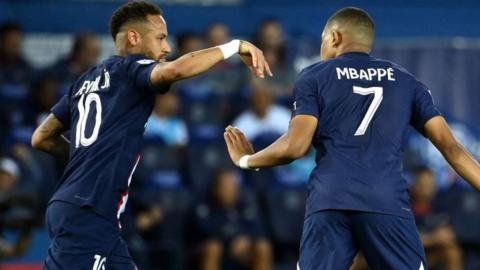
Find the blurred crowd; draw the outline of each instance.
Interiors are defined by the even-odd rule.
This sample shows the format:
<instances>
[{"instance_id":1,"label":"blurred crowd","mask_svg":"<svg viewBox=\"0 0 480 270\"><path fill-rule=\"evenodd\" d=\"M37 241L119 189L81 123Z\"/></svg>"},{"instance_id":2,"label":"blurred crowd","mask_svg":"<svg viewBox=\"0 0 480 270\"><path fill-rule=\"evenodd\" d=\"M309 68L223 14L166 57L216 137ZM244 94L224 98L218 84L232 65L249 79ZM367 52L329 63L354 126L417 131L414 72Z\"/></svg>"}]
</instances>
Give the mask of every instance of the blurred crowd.
<instances>
[{"instance_id":1,"label":"blurred crowd","mask_svg":"<svg viewBox=\"0 0 480 270\"><path fill-rule=\"evenodd\" d=\"M308 63L315 60L318 53L318 42L299 37L294 39L287 35L279 22L274 19L267 19L259 25L255 36L248 38L262 49L274 73L273 79L255 80L236 57L221 63L204 75L174 84L170 92L157 97L153 112L146 126L144 146L141 153L142 158L134 176L129 203L122 221L124 236L140 269L197 269L202 270L239 269L263 270L276 269L295 269L303 218L308 176L314 165L314 150L305 157L287 166L255 172L237 170L228 158L222 136L225 125L232 124L242 129L258 150L271 143L287 130L291 112L291 89L299 70ZM28 249L33 231L43 227L43 218L47 203L62 173L63 164L43 153L30 149L30 137L35 127L46 117L50 109L80 75L100 61L101 46L99 37L93 33L80 33L76 35L70 52L51 66L39 70L32 68L22 54L23 33L20 24L4 23L0 30L0 258L18 257ZM479 269L480 243L480 199L478 195L455 180L439 188L436 171L423 165L432 165L418 158L418 142L415 137L406 159L407 177L411 183L413 210L428 256L431 269ZM226 43L232 39L229 28L220 22L209 26L204 33L181 32L171 41L176 49L171 59L196 50ZM368 269L360 254L351 269ZM9 239L2 237L6 231L17 231L17 237Z\"/></svg>"}]
</instances>

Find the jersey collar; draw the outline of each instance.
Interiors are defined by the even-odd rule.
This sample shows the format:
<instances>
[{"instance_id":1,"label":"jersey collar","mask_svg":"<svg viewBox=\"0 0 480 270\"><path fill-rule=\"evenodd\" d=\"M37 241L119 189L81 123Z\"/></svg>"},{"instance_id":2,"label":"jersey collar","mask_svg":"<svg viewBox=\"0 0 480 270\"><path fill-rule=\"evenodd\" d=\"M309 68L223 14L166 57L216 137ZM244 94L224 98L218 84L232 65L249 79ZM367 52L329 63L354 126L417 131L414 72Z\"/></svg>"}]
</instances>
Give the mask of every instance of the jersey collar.
<instances>
[{"instance_id":1,"label":"jersey collar","mask_svg":"<svg viewBox=\"0 0 480 270\"><path fill-rule=\"evenodd\" d=\"M336 57L349 58L366 57L370 57L370 55L368 53L360 52L348 52L344 53Z\"/></svg>"}]
</instances>

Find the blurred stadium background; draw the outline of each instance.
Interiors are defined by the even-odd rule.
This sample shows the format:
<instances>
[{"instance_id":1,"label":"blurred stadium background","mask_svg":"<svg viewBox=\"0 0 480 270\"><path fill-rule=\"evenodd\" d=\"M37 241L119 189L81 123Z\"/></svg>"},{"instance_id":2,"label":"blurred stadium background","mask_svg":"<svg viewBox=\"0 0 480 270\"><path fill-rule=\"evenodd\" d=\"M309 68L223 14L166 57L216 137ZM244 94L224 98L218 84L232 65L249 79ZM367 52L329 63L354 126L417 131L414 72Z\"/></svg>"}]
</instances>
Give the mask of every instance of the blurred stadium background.
<instances>
[{"instance_id":1,"label":"blurred stadium background","mask_svg":"<svg viewBox=\"0 0 480 270\"><path fill-rule=\"evenodd\" d=\"M124 233L140 269L253 269L295 269L302 224L308 174L314 165L312 150L308 157L287 166L255 173L236 170L228 158L222 138L223 127L232 123L244 130L257 149L270 143L287 129L290 113L292 83L302 68L318 59L320 34L329 15L342 6L353 5L366 9L376 21L377 41L372 55L398 62L430 87L435 100L463 144L480 160L480 2L475 0L393 0L389 1L299 0L157 0L164 11L174 49L171 59L188 52L225 43L235 36L250 40L263 49L276 76L265 81L254 80L236 58L219 65L204 76L175 84L169 94L159 97L146 131L141 163L135 174L128 209L123 218ZM0 270L40 269L49 243L43 220L46 205L62 172L62 166L48 155L32 150L29 144L34 127L48 114L49 110L75 79L91 66L114 53L113 43L108 33L108 21L112 13L123 1L105 0L0 0ZM431 269L480 269L480 196L465 185L424 138L412 132L406 140L406 177L412 184L413 209L430 261ZM356 269L365 269L360 262Z\"/></svg>"}]
</instances>

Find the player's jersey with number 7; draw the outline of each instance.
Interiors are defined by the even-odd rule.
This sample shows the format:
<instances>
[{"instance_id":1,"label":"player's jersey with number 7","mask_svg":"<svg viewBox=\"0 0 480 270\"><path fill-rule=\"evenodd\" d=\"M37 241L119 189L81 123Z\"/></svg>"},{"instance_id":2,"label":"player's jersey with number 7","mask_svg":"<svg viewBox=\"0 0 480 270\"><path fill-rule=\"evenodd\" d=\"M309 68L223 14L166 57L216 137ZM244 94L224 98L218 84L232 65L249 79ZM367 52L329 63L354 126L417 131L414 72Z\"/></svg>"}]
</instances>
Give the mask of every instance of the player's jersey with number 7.
<instances>
[{"instance_id":1,"label":"player's jersey with number 7","mask_svg":"<svg viewBox=\"0 0 480 270\"><path fill-rule=\"evenodd\" d=\"M52 109L52 113L69 129L70 151L69 161L55 193L51 201L59 200L69 202L81 206L89 206L94 208L96 212L116 223L125 206L128 196L128 188L134 170L139 159L139 153L143 137L145 123L152 111L154 103L154 95L168 90L168 86L156 88L150 83L150 74L157 62L140 55L132 55L127 57L114 56L88 71L72 85L69 91Z\"/></svg>"},{"instance_id":2,"label":"player's jersey with number 7","mask_svg":"<svg viewBox=\"0 0 480 270\"><path fill-rule=\"evenodd\" d=\"M293 117L300 114L312 115L318 119L318 126L313 139L313 144L317 151L316 157L317 165L311 175L309 183L309 197L307 201L307 215L316 211L329 209L365 211L392 214L412 218L410 208L407 182L402 175L403 169L403 149L408 127L412 126L422 133L425 123L431 118L440 114L434 104L429 90L412 75L402 68L388 61L374 58L364 53L354 53L344 54L331 60L315 64L302 71L294 87L294 107Z\"/></svg>"}]
</instances>

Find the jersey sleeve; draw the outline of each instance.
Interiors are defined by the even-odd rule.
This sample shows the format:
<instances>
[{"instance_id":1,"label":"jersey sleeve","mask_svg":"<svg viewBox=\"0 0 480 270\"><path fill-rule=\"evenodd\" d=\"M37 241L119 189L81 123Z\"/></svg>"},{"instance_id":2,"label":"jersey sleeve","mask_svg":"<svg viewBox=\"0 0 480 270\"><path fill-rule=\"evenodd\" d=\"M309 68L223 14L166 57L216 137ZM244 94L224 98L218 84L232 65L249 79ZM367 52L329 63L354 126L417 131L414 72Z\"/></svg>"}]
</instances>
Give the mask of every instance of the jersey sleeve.
<instances>
[{"instance_id":1,"label":"jersey sleeve","mask_svg":"<svg viewBox=\"0 0 480 270\"><path fill-rule=\"evenodd\" d=\"M441 115L440 111L438 109L435 105L430 91L424 84L418 83L415 90L412 115L410 123L417 131L424 135L424 127L427 122L433 117Z\"/></svg>"},{"instance_id":2,"label":"jersey sleeve","mask_svg":"<svg viewBox=\"0 0 480 270\"><path fill-rule=\"evenodd\" d=\"M57 103L51 108L51 112L66 128L70 128L70 102L69 95L67 94L60 99L58 103Z\"/></svg>"},{"instance_id":3,"label":"jersey sleeve","mask_svg":"<svg viewBox=\"0 0 480 270\"><path fill-rule=\"evenodd\" d=\"M160 94L167 92L170 88L170 84L167 84L159 86L154 86L151 81L151 73L155 67L158 63L156 60L149 59L144 56L140 55L133 55L126 58L127 64L127 74L129 81L133 84L135 88L141 89L155 93Z\"/></svg>"},{"instance_id":4,"label":"jersey sleeve","mask_svg":"<svg viewBox=\"0 0 480 270\"><path fill-rule=\"evenodd\" d=\"M316 80L312 78L305 76L300 75L294 86L293 93L294 97L293 110L292 118L298 115L310 115L315 117L318 119L320 115L320 111L321 107L320 100L318 93Z\"/></svg>"}]
</instances>

